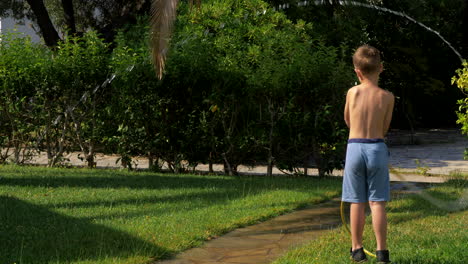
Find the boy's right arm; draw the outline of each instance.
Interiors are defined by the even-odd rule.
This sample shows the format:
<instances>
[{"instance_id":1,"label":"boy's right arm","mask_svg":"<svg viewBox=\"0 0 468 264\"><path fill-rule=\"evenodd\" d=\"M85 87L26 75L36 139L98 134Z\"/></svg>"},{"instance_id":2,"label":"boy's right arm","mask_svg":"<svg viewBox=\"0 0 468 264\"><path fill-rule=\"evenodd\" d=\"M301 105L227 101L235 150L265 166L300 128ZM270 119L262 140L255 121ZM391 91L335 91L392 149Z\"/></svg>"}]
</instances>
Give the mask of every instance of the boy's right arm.
<instances>
[{"instance_id":1,"label":"boy's right arm","mask_svg":"<svg viewBox=\"0 0 468 264\"><path fill-rule=\"evenodd\" d=\"M349 129L350 127L350 117L349 106L350 94L350 90L348 90L346 98L346 102L344 112L344 118L345 122Z\"/></svg>"}]
</instances>

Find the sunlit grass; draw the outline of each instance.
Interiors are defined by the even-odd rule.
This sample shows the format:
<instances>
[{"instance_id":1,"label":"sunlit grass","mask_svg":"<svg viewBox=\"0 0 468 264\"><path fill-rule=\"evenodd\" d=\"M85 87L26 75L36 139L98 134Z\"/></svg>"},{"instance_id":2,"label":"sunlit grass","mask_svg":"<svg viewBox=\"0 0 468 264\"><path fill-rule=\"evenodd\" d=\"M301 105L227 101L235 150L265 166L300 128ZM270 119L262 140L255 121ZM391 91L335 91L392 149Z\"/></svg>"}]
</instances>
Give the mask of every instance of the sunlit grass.
<instances>
[{"instance_id":1,"label":"sunlit grass","mask_svg":"<svg viewBox=\"0 0 468 264\"><path fill-rule=\"evenodd\" d=\"M439 207L433 202L428 202L417 194L406 195L388 203L389 234L388 239L392 262L400 264L417 264L421 263L442 264L458 264L467 263L468 257L467 247L468 243L468 212L466 207L454 212L450 206L459 204L464 197L466 204L466 190L468 186L467 176L458 173L453 180L425 191L429 195L446 207ZM286 255L273 263L278 264L323 264L334 264L351 263L349 258L350 238L344 229L336 229L317 240L313 241L309 244L291 251ZM375 245L370 220L368 216L365 232L364 244L370 251L374 251ZM375 263L375 259L369 258L371 263Z\"/></svg>"},{"instance_id":2,"label":"sunlit grass","mask_svg":"<svg viewBox=\"0 0 468 264\"><path fill-rule=\"evenodd\" d=\"M192 247L201 245L204 241L220 235L238 227L255 223L309 204L326 200L339 194L341 185L340 179L297 178L277 177L238 177L164 174L110 170L64 169L51 169L34 167L1 166L0 174L0 264L23 263L142 263L168 256Z\"/></svg>"}]
</instances>

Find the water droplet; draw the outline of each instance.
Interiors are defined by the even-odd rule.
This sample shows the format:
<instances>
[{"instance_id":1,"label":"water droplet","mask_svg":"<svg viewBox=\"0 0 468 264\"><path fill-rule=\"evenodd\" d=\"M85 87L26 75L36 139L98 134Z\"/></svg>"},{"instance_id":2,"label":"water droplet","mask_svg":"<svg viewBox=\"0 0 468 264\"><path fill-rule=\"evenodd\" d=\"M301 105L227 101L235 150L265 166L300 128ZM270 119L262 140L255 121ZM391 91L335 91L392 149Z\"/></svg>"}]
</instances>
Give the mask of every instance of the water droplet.
<instances>
[{"instance_id":1,"label":"water droplet","mask_svg":"<svg viewBox=\"0 0 468 264\"><path fill-rule=\"evenodd\" d=\"M53 125L57 125L60 121L62 117L60 114L55 120L54 119Z\"/></svg>"},{"instance_id":2,"label":"water droplet","mask_svg":"<svg viewBox=\"0 0 468 264\"><path fill-rule=\"evenodd\" d=\"M116 75L117 74L112 74L112 75L109 80L109 83L113 81L115 79Z\"/></svg>"}]
</instances>

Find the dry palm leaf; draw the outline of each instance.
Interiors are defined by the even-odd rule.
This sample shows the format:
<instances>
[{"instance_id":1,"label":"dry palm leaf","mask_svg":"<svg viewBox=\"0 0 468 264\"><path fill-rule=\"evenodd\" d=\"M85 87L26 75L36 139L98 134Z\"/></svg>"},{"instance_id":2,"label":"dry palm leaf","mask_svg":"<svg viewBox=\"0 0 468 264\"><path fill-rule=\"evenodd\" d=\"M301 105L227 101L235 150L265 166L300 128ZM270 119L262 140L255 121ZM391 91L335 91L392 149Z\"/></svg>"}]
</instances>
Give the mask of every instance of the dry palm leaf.
<instances>
[{"instance_id":1,"label":"dry palm leaf","mask_svg":"<svg viewBox=\"0 0 468 264\"><path fill-rule=\"evenodd\" d=\"M171 35L173 26L176 16L176 9L178 4L178 0L153 0L152 7L151 30L152 46L152 50L153 60L158 78L162 79L167 54Z\"/></svg>"},{"instance_id":2,"label":"dry palm leaf","mask_svg":"<svg viewBox=\"0 0 468 264\"><path fill-rule=\"evenodd\" d=\"M151 31L153 60L158 78L162 79L166 60L166 56L169 48L169 44L172 32L173 25L176 18L176 10L179 0L153 0L152 5ZM201 8L201 0L189 0L190 8L193 8L194 1L197 8Z\"/></svg>"}]
</instances>

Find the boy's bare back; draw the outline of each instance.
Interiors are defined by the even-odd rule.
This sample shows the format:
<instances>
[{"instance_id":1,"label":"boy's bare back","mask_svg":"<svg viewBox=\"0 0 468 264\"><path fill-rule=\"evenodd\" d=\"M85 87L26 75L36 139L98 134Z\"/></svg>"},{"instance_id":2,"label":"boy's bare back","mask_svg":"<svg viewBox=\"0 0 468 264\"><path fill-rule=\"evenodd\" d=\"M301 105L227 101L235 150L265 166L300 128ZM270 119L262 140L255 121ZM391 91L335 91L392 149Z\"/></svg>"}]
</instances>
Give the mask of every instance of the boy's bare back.
<instances>
[{"instance_id":1,"label":"boy's bare back","mask_svg":"<svg viewBox=\"0 0 468 264\"><path fill-rule=\"evenodd\" d=\"M363 83L353 87L347 93L345 109L345 120L350 130L349 138L384 138L384 137L388 130L390 125L394 103L394 97L392 93L386 91L371 83Z\"/></svg>"},{"instance_id":2,"label":"boy's bare back","mask_svg":"<svg viewBox=\"0 0 468 264\"><path fill-rule=\"evenodd\" d=\"M379 74L383 71L383 66L380 59L380 52L375 48L367 45L363 45L357 49L353 57L353 62L356 74L361 84L353 87L347 93L345 109L344 114L346 123L350 130L349 138L383 139L389 128L392 116L394 104L394 98L393 94L378 87Z\"/></svg>"}]
</instances>

